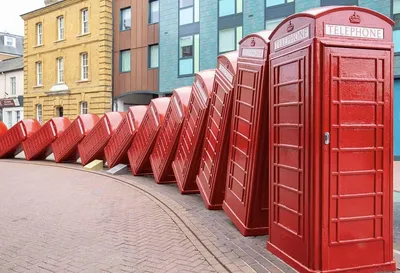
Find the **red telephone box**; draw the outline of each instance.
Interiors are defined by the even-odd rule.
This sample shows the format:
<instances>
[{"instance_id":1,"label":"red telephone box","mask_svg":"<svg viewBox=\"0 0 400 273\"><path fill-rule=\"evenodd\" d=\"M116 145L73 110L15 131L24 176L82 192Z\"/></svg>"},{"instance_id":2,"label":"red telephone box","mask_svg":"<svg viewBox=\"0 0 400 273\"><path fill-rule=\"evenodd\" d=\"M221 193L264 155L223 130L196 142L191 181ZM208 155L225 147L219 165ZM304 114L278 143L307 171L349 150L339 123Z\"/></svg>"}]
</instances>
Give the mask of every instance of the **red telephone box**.
<instances>
[{"instance_id":1,"label":"red telephone box","mask_svg":"<svg viewBox=\"0 0 400 273\"><path fill-rule=\"evenodd\" d=\"M59 163L64 162L75 162L79 159L78 145L82 140L86 136L87 136L100 119L97 115L89 114L85 114L77 117L65 131L62 135L53 142L52 146L55 162Z\"/></svg>"},{"instance_id":2,"label":"red telephone box","mask_svg":"<svg viewBox=\"0 0 400 273\"><path fill-rule=\"evenodd\" d=\"M300 272L379 272L396 270L393 253L393 65L392 20L372 10L353 6L336 6L314 9L290 16L281 23L271 35L270 74L270 162L270 237L266 248Z\"/></svg>"},{"instance_id":3,"label":"red telephone box","mask_svg":"<svg viewBox=\"0 0 400 273\"><path fill-rule=\"evenodd\" d=\"M216 72L210 106L210 112L208 118L205 136L205 140L201 158L200 169L196 178L196 182L207 209L222 209L222 204L225 194L226 176L229 148L229 135L231 123L232 102L234 85L236 81L236 75L238 52L233 52L218 56L218 66Z\"/></svg>"},{"instance_id":4,"label":"red telephone box","mask_svg":"<svg viewBox=\"0 0 400 273\"><path fill-rule=\"evenodd\" d=\"M26 119L19 122L8 130L0 139L0 158L13 158L22 151L22 142L31 136L40 129L41 125L37 120L33 119Z\"/></svg>"},{"instance_id":5,"label":"red telephone box","mask_svg":"<svg viewBox=\"0 0 400 273\"><path fill-rule=\"evenodd\" d=\"M84 166L88 164L94 160L104 160L104 149L107 144L113 133L117 128L124 117L125 117L126 113L120 112L109 112L104 114L100 120L94 127L88 135L80 142L78 146L78 150L80 155L82 165Z\"/></svg>"},{"instance_id":6,"label":"red telephone box","mask_svg":"<svg viewBox=\"0 0 400 273\"><path fill-rule=\"evenodd\" d=\"M189 107L184 121L180 138L175 158L172 164L173 171L176 178L181 194L200 193L196 184L196 178L200 165L200 159L206 125L206 117L208 116L210 99L215 75L215 69L211 69L196 73L196 77L192 87L192 91L189 102Z\"/></svg>"},{"instance_id":7,"label":"red telephone box","mask_svg":"<svg viewBox=\"0 0 400 273\"><path fill-rule=\"evenodd\" d=\"M8 130L6 126L3 122L0 121L0 136L4 135L7 131Z\"/></svg>"},{"instance_id":8,"label":"red telephone box","mask_svg":"<svg viewBox=\"0 0 400 273\"><path fill-rule=\"evenodd\" d=\"M35 133L25 141L22 144L25 155L26 160L45 160L52 152L51 144L68 128L71 123L70 120L64 117L57 117L53 118L47 122Z\"/></svg>"},{"instance_id":9,"label":"red telephone box","mask_svg":"<svg viewBox=\"0 0 400 273\"><path fill-rule=\"evenodd\" d=\"M234 91L231 128L225 194L223 209L244 236L264 235L268 233L268 171L266 166L268 157L268 87L269 77L268 62L269 42L268 37L271 31L264 31L257 33L251 34L242 39L240 43L237 71L237 80Z\"/></svg>"},{"instance_id":10,"label":"red telephone box","mask_svg":"<svg viewBox=\"0 0 400 273\"><path fill-rule=\"evenodd\" d=\"M174 90L167 112L165 116L165 120L161 128L153 151L150 157L150 162L156 182L160 184L177 182L176 181L172 168L172 160L174 159L182 127L183 121L187 111L189 100L192 89L191 87L183 87Z\"/></svg>"},{"instance_id":11,"label":"red telephone box","mask_svg":"<svg viewBox=\"0 0 400 273\"><path fill-rule=\"evenodd\" d=\"M130 107L128 113L120 124L108 143L105 149L105 155L109 169L117 165L121 163L128 164L129 161L127 153L132 143L134 137L141 124L142 121L147 110L147 106L142 105L138 106L134 106Z\"/></svg>"},{"instance_id":12,"label":"red telephone box","mask_svg":"<svg viewBox=\"0 0 400 273\"><path fill-rule=\"evenodd\" d=\"M129 161L132 172L135 175L140 175L151 174L152 172L151 166L149 158L152 151L154 147L160 129L164 121L165 116L168 106L170 102L170 98L166 97L158 98L152 100L147 110L140 127L136 134L136 135L128 152Z\"/></svg>"}]
</instances>

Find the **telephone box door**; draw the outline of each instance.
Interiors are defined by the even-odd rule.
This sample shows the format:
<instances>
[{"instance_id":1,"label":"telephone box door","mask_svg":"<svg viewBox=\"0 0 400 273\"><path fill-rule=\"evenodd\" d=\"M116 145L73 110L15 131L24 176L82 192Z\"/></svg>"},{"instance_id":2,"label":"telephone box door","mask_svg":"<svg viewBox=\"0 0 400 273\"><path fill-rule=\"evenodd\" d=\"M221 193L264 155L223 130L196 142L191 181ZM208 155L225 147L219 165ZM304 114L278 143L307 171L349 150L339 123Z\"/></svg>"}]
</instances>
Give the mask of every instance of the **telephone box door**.
<instances>
[{"instance_id":1,"label":"telephone box door","mask_svg":"<svg viewBox=\"0 0 400 273\"><path fill-rule=\"evenodd\" d=\"M351 268L365 264L380 264L392 259L385 250L384 243L393 240L388 236L392 233L384 229L390 229L390 198L391 194L389 185L390 181L392 158L392 152L390 146L392 130L391 125L392 106L391 101L391 85L392 79L390 73L391 52L387 50L381 50L353 48L324 47L324 80L323 84L324 118L324 180L322 184L323 211L328 212L323 215L323 226L327 228L323 240L326 251L323 267L336 268ZM354 245L358 246L356 256L354 252Z\"/></svg>"}]
</instances>

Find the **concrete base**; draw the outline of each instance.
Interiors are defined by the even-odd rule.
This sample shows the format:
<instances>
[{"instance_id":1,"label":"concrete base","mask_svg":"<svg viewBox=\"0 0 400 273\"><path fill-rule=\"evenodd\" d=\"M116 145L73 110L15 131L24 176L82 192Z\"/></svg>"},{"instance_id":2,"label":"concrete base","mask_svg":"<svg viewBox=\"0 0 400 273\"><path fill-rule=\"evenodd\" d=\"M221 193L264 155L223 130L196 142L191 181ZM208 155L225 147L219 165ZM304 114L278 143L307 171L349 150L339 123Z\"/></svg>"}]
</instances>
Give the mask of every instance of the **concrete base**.
<instances>
[{"instance_id":1,"label":"concrete base","mask_svg":"<svg viewBox=\"0 0 400 273\"><path fill-rule=\"evenodd\" d=\"M103 168L104 164L102 160L95 160L90 163L84 166L84 169L94 171L98 171L103 170Z\"/></svg>"},{"instance_id":2,"label":"concrete base","mask_svg":"<svg viewBox=\"0 0 400 273\"><path fill-rule=\"evenodd\" d=\"M107 171L107 173L108 173L112 175L118 175L127 174L128 172L128 166L124 164L118 164L118 165Z\"/></svg>"}]
</instances>

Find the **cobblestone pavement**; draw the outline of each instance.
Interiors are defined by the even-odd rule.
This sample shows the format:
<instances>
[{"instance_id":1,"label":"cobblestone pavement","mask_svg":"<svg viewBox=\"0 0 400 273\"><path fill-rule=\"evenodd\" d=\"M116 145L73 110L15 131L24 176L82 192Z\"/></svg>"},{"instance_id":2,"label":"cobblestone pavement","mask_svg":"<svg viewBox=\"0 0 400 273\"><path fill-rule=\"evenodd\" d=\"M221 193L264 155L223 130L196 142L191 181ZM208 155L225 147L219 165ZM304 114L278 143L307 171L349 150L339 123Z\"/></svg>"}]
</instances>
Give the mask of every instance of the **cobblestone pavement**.
<instances>
[{"instance_id":1,"label":"cobblestone pavement","mask_svg":"<svg viewBox=\"0 0 400 273\"><path fill-rule=\"evenodd\" d=\"M200 195L180 195L175 185L157 185L151 177L134 177L130 174L112 177L102 173L94 173L83 171L79 165L59 165L49 162L30 163L23 161L0 161L0 217L2 221L0 231L0 272L11 272L12 267L16 272L62 272L168 272L296 272L265 249L267 236L242 237L229 219L222 211L210 211L205 208Z\"/></svg>"}]
</instances>

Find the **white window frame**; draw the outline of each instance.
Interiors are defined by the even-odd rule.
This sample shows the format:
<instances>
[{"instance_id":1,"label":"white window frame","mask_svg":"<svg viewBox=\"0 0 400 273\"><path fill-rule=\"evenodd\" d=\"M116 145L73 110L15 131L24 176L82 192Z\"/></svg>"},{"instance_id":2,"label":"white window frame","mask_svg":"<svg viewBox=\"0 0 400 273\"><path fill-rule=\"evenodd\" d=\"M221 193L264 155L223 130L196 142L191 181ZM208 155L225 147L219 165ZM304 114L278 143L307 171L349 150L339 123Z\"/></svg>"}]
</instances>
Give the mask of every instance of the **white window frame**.
<instances>
[{"instance_id":1,"label":"white window frame","mask_svg":"<svg viewBox=\"0 0 400 273\"><path fill-rule=\"evenodd\" d=\"M57 58L57 83L64 83L64 60L61 56L60 58Z\"/></svg>"},{"instance_id":2,"label":"white window frame","mask_svg":"<svg viewBox=\"0 0 400 273\"><path fill-rule=\"evenodd\" d=\"M11 95L16 95L16 77L10 77L10 81Z\"/></svg>"},{"instance_id":3,"label":"white window frame","mask_svg":"<svg viewBox=\"0 0 400 273\"><path fill-rule=\"evenodd\" d=\"M38 123L42 123L42 113L43 109L41 104L37 104L36 107L36 119L40 122Z\"/></svg>"},{"instance_id":4,"label":"white window frame","mask_svg":"<svg viewBox=\"0 0 400 273\"><path fill-rule=\"evenodd\" d=\"M15 49L16 45L16 39L15 37L5 36L4 37L4 45L10 47L14 47ZM9 43L10 41L10 45Z\"/></svg>"},{"instance_id":5,"label":"white window frame","mask_svg":"<svg viewBox=\"0 0 400 273\"><path fill-rule=\"evenodd\" d=\"M82 30L81 34L85 34L89 33L89 15L88 8L86 8L81 10L81 19L82 23L81 30Z\"/></svg>"},{"instance_id":6,"label":"white window frame","mask_svg":"<svg viewBox=\"0 0 400 273\"><path fill-rule=\"evenodd\" d=\"M42 23L38 23L36 24L37 40L37 45L42 45L43 43L43 27Z\"/></svg>"},{"instance_id":7,"label":"white window frame","mask_svg":"<svg viewBox=\"0 0 400 273\"><path fill-rule=\"evenodd\" d=\"M61 41L59 40L63 40L65 39L64 26L64 16L61 16L57 17L58 34L58 40Z\"/></svg>"},{"instance_id":8,"label":"white window frame","mask_svg":"<svg viewBox=\"0 0 400 273\"><path fill-rule=\"evenodd\" d=\"M81 53L81 80L88 80L89 78L89 62L88 53Z\"/></svg>"},{"instance_id":9,"label":"white window frame","mask_svg":"<svg viewBox=\"0 0 400 273\"><path fill-rule=\"evenodd\" d=\"M80 103L80 110L81 114L87 114L88 112L88 103L85 101L84 101Z\"/></svg>"},{"instance_id":10,"label":"white window frame","mask_svg":"<svg viewBox=\"0 0 400 273\"><path fill-rule=\"evenodd\" d=\"M42 62L36 62L36 84L37 86L41 86L42 84L42 70L43 72Z\"/></svg>"}]
</instances>

